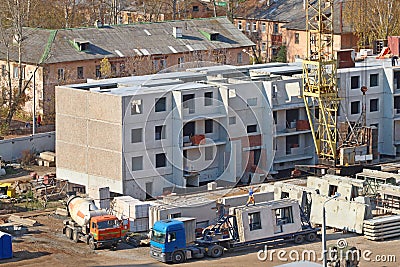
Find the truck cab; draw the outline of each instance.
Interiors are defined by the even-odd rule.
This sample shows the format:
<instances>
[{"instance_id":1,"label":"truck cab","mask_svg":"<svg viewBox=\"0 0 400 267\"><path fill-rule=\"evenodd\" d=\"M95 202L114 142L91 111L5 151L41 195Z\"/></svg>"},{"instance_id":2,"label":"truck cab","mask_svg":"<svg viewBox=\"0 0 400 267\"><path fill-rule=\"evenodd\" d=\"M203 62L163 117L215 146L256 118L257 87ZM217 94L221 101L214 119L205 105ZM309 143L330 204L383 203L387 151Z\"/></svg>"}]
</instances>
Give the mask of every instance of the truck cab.
<instances>
[{"instance_id":1,"label":"truck cab","mask_svg":"<svg viewBox=\"0 0 400 267\"><path fill-rule=\"evenodd\" d=\"M183 222L175 220L162 220L156 222L153 227L151 233L151 239L150 243L151 247L150 251L151 257L152 257L162 262L181 261L180 258L184 259L185 255L186 243L186 238L184 224Z\"/></svg>"},{"instance_id":2,"label":"truck cab","mask_svg":"<svg viewBox=\"0 0 400 267\"><path fill-rule=\"evenodd\" d=\"M124 222L119 220L116 216L112 215L104 215L102 216L98 216L91 218L90 225L90 233L96 241L106 241L115 240L119 239L127 233L128 229L128 225L124 224Z\"/></svg>"}]
</instances>

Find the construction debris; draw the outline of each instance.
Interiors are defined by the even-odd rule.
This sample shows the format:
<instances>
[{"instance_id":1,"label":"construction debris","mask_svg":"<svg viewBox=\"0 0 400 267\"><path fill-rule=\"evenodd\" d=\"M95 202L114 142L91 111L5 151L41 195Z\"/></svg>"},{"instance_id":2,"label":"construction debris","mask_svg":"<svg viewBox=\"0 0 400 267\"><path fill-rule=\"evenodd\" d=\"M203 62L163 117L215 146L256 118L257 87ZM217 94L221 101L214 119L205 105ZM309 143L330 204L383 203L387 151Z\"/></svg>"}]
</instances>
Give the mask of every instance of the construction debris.
<instances>
[{"instance_id":1,"label":"construction debris","mask_svg":"<svg viewBox=\"0 0 400 267\"><path fill-rule=\"evenodd\" d=\"M363 228L365 237L370 240L382 240L386 239L400 236L400 215L396 215L394 216L390 216L380 217L364 221L364 226Z\"/></svg>"},{"instance_id":2,"label":"construction debris","mask_svg":"<svg viewBox=\"0 0 400 267\"><path fill-rule=\"evenodd\" d=\"M57 208L55 212L56 215L63 216L67 217L68 216L68 212L67 209L61 208Z\"/></svg>"},{"instance_id":3,"label":"construction debris","mask_svg":"<svg viewBox=\"0 0 400 267\"><path fill-rule=\"evenodd\" d=\"M5 232L13 236L23 235L24 234L28 233L28 228L25 226L24 226L21 224L10 222L12 223L5 223L0 225L0 231Z\"/></svg>"},{"instance_id":4,"label":"construction debris","mask_svg":"<svg viewBox=\"0 0 400 267\"><path fill-rule=\"evenodd\" d=\"M12 214L8 219L9 221L14 222L27 226L36 226L40 224L35 220L27 218L23 218L17 215Z\"/></svg>"}]
</instances>

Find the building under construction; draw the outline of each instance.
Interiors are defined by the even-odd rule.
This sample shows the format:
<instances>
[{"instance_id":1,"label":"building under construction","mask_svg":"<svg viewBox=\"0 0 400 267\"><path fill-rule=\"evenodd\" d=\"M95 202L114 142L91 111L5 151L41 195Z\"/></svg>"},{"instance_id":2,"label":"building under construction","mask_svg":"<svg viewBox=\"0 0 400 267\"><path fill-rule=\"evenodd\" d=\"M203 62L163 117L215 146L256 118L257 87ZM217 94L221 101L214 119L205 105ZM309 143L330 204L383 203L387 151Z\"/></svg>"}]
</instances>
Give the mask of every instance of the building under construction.
<instances>
[{"instance_id":1,"label":"building under construction","mask_svg":"<svg viewBox=\"0 0 400 267\"><path fill-rule=\"evenodd\" d=\"M156 196L182 188L196 187L213 181L232 184L262 182L269 174L273 176L288 176L295 165L315 165L317 160L312 133L302 95L303 79L303 68L301 64L272 63L239 67L227 66L201 67L174 73L93 81L83 84L57 87L57 177L85 186L87 192L98 192L99 187L109 184L111 192L130 195L142 199L146 198L146 194ZM346 135L362 116L364 124L378 134L369 140L367 154L361 147L349 153L355 164L373 163L383 156L397 157L400 153L400 68L391 66L390 59L376 59L368 56L363 62L353 63L355 67L337 68L337 81L340 85L340 103L337 117L339 128L344 125ZM368 90L364 96L360 88L366 83Z\"/></svg>"}]
</instances>

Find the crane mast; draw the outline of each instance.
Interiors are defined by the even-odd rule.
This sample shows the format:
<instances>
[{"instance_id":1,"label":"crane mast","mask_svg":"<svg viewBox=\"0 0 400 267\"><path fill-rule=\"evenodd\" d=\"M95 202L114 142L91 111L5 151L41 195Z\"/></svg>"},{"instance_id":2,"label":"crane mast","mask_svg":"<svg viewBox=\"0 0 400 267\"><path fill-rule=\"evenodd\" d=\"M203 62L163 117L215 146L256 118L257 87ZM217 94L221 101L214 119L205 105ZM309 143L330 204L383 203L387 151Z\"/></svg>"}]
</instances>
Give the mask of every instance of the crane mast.
<instances>
[{"instance_id":1,"label":"crane mast","mask_svg":"<svg viewBox=\"0 0 400 267\"><path fill-rule=\"evenodd\" d=\"M333 50L334 32L333 26L334 24L334 0L305 0L307 44L307 52L305 60L303 62L303 97L313 137L316 150L320 163L332 165L336 166L337 158L337 112L340 101L338 93L337 82L337 64Z\"/></svg>"}]
</instances>

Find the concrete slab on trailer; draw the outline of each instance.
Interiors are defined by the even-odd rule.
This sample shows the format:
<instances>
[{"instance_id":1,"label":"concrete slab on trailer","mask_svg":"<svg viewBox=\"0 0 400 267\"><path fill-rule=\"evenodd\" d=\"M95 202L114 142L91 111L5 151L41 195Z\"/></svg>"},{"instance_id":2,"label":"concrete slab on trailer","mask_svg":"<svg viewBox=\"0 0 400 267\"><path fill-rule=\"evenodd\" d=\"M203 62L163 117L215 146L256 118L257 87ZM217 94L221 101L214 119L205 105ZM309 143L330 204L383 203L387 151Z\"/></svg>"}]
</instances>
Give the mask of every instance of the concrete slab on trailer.
<instances>
[{"instance_id":1,"label":"concrete slab on trailer","mask_svg":"<svg viewBox=\"0 0 400 267\"><path fill-rule=\"evenodd\" d=\"M300 209L297 201L288 199L276 200L257 204L254 206L244 206L235 208L234 211L236 217L238 228L238 233L240 242L246 242L276 236L293 233L301 231L302 227L300 216ZM288 208L286 216L283 213L283 208Z\"/></svg>"}]
</instances>

